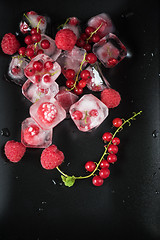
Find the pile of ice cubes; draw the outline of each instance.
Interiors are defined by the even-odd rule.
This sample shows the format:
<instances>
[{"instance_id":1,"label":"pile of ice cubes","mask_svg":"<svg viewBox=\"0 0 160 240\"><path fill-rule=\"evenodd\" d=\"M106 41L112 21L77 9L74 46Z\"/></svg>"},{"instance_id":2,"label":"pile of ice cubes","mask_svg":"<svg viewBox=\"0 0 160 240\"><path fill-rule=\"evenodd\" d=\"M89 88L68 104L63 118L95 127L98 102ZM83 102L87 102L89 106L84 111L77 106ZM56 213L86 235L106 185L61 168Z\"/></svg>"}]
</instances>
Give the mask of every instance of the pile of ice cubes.
<instances>
[{"instance_id":1,"label":"pile of ice cubes","mask_svg":"<svg viewBox=\"0 0 160 240\"><path fill-rule=\"evenodd\" d=\"M105 68L111 68L118 64L127 54L127 51L125 47L115 34L113 34L114 28L112 21L108 15L104 13L95 16L88 20L87 25L92 27L95 29L99 28L97 32L100 38L99 42L95 43L92 48L93 53L97 56L98 61L94 64L84 64L82 69L87 69L90 73L91 77L87 82L87 87L90 94L84 94L81 98L68 89L64 86L61 86L56 82L61 73L65 76L66 69L72 69L77 73L79 72L80 66L87 51L83 48L75 46L71 51L63 51L57 48L54 39L47 35L47 28L50 23L48 17L39 15L32 11L25 14L19 26L21 34L24 35L34 27L38 26L41 31L41 41L46 39L50 42L50 47L31 59L17 55L13 56L8 69L8 78L17 84L22 86L22 93L32 104L29 111L30 117L26 118L22 123L21 136L21 141L26 147L37 148L46 148L52 144L53 129L69 115L77 127L81 131L86 132L98 127L106 118L108 115L108 109L106 105L101 102L98 98L94 96L94 92L102 91L110 86L107 80L104 76L101 69L101 62ZM76 35L78 39L81 35L80 20L72 16L72 21L77 21L77 24L70 24L70 21L63 25L62 28L70 28ZM33 66L36 62L40 62L43 67L40 71L33 70ZM45 68L45 66L48 62L52 63L50 68ZM37 50L38 45L34 45L35 49Z\"/></svg>"}]
</instances>

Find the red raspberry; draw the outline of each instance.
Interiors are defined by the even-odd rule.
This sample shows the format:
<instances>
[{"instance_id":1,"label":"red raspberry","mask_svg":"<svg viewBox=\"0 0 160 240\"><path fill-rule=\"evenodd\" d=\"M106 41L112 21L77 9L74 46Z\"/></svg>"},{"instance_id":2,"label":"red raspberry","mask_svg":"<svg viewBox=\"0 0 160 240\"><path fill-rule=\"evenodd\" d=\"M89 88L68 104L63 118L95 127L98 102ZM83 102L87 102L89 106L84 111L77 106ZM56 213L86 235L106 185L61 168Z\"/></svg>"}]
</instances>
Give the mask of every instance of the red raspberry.
<instances>
[{"instance_id":1,"label":"red raspberry","mask_svg":"<svg viewBox=\"0 0 160 240\"><path fill-rule=\"evenodd\" d=\"M120 103L121 99L121 97L119 93L120 92L118 92L113 89L104 89L101 93L101 101L109 108L113 108L117 107Z\"/></svg>"},{"instance_id":2,"label":"red raspberry","mask_svg":"<svg viewBox=\"0 0 160 240\"><path fill-rule=\"evenodd\" d=\"M64 158L64 153L57 149L58 148L54 145L49 146L48 148L44 149L41 155L41 163L43 168L47 169L47 170L56 168L57 167L63 162Z\"/></svg>"},{"instance_id":3,"label":"red raspberry","mask_svg":"<svg viewBox=\"0 0 160 240\"><path fill-rule=\"evenodd\" d=\"M5 145L4 149L6 157L12 162L17 163L15 162L19 162L24 155L26 151L26 148L22 143L14 141L15 140L11 140L9 141L8 141Z\"/></svg>"},{"instance_id":4,"label":"red raspberry","mask_svg":"<svg viewBox=\"0 0 160 240\"><path fill-rule=\"evenodd\" d=\"M1 47L4 53L10 55L12 55L17 52L20 47L20 43L19 42L16 38L16 36L11 33L7 33L9 34L5 34L3 38L1 43Z\"/></svg>"},{"instance_id":5,"label":"red raspberry","mask_svg":"<svg viewBox=\"0 0 160 240\"><path fill-rule=\"evenodd\" d=\"M72 50L75 44L76 44L77 38L73 31L69 29L63 29L59 31L58 31L55 37L55 43L58 48L64 50Z\"/></svg>"}]
</instances>

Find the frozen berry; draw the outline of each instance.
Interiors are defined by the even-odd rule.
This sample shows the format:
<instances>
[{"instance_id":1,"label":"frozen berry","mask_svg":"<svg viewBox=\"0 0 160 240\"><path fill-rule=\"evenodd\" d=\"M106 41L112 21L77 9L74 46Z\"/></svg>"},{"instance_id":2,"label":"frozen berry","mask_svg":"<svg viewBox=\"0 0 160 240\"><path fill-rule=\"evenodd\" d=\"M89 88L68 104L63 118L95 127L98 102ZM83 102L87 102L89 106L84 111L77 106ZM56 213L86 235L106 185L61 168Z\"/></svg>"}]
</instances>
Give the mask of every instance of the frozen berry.
<instances>
[{"instance_id":1,"label":"frozen berry","mask_svg":"<svg viewBox=\"0 0 160 240\"><path fill-rule=\"evenodd\" d=\"M50 47L50 43L47 39L43 39L41 42L41 47L44 49L48 49Z\"/></svg>"},{"instance_id":2,"label":"frozen berry","mask_svg":"<svg viewBox=\"0 0 160 240\"><path fill-rule=\"evenodd\" d=\"M77 39L77 38L73 31L69 29L63 29L59 31L58 31L55 37L55 43L57 47L58 48L64 50L72 50L76 43Z\"/></svg>"},{"instance_id":3,"label":"frozen berry","mask_svg":"<svg viewBox=\"0 0 160 240\"><path fill-rule=\"evenodd\" d=\"M17 52L20 47L20 43L19 42L16 38L16 36L11 33L7 33L9 34L5 34L2 39L1 43L1 47L4 53L10 55L12 55Z\"/></svg>"},{"instance_id":4,"label":"frozen berry","mask_svg":"<svg viewBox=\"0 0 160 240\"><path fill-rule=\"evenodd\" d=\"M85 32L89 37L91 33L95 31L95 28L89 26L85 29Z\"/></svg>"},{"instance_id":5,"label":"frozen berry","mask_svg":"<svg viewBox=\"0 0 160 240\"><path fill-rule=\"evenodd\" d=\"M41 163L42 167L48 170L53 169L57 167L62 163L64 159L64 155L62 151L58 150L56 146L54 145L52 145L42 151L41 158Z\"/></svg>"},{"instance_id":6,"label":"frozen berry","mask_svg":"<svg viewBox=\"0 0 160 240\"><path fill-rule=\"evenodd\" d=\"M75 71L72 69L67 69L65 75L66 78L69 79L74 79L75 75Z\"/></svg>"},{"instance_id":7,"label":"frozen berry","mask_svg":"<svg viewBox=\"0 0 160 240\"><path fill-rule=\"evenodd\" d=\"M34 35L33 33L31 37L33 42L34 43L38 43L41 39L41 34L39 33L34 33Z\"/></svg>"},{"instance_id":8,"label":"frozen berry","mask_svg":"<svg viewBox=\"0 0 160 240\"><path fill-rule=\"evenodd\" d=\"M85 59L88 63L93 64L97 61L97 58L95 54L93 53L89 53L87 54Z\"/></svg>"},{"instance_id":9,"label":"frozen berry","mask_svg":"<svg viewBox=\"0 0 160 240\"><path fill-rule=\"evenodd\" d=\"M31 36L32 35L36 33L41 33L41 30L38 28L32 28L30 34L31 32Z\"/></svg>"},{"instance_id":10,"label":"frozen berry","mask_svg":"<svg viewBox=\"0 0 160 240\"><path fill-rule=\"evenodd\" d=\"M30 58L34 56L34 50L31 48L27 48L26 51L26 56Z\"/></svg>"},{"instance_id":11,"label":"frozen berry","mask_svg":"<svg viewBox=\"0 0 160 240\"><path fill-rule=\"evenodd\" d=\"M74 79L69 79L66 81L66 85L68 88L72 88L75 82Z\"/></svg>"},{"instance_id":12,"label":"frozen berry","mask_svg":"<svg viewBox=\"0 0 160 240\"><path fill-rule=\"evenodd\" d=\"M81 120L83 116L83 113L81 111L77 110L72 113L72 118L76 120Z\"/></svg>"},{"instance_id":13,"label":"frozen berry","mask_svg":"<svg viewBox=\"0 0 160 240\"><path fill-rule=\"evenodd\" d=\"M48 71L50 71L53 67L53 62L49 61L46 61L44 65L44 69Z\"/></svg>"},{"instance_id":14,"label":"frozen berry","mask_svg":"<svg viewBox=\"0 0 160 240\"><path fill-rule=\"evenodd\" d=\"M20 47L18 51L19 54L23 56L25 56L26 48L24 47Z\"/></svg>"},{"instance_id":15,"label":"frozen berry","mask_svg":"<svg viewBox=\"0 0 160 240\"><path fill-rule=\"evenodd\" d=\"M114 108L118 106L120 104L121 98L120 94L116 90L109 88L108 89L104 89L101 93L101 101L109 108Z\"/></svg>"},{"instance_id":16,"label":"frozen berry","mask_svg":"<svg viewBox=\"0 0 160 240\"><path fill-rule=\"evenodd\" d=\"M20 161L24 155L26 151L26 148L22 143L14 141L15 140L11 140L9 141L8 141L5 145L4 149L6 157L10 160L10 161L15 163Z\"/></svg>"},{"instance_id":17,"label":"frozen berry","mask_svg":"<svg viewBox=\"0 0 160 240\"><path fill-rule=\"evenodd\" d=\"M86 80L82 79L81 79L78 84L78 87L83 88L85 87L87 83L86 84Z\"/></svg>"},{"instance_id":18,"label":"frozen berry","mask_svg":"<svg viewBox=\"0 0 160 240\"><path fill-rule=\"evenodd\" d=\"M93 109L89 111L89 115L93 117L97 117L98 116L98 112L97 109Z\"/></svg>"},{"instance_id":19,"label":"frozen berry","mask_svg":"<svg viewBox=\"0 0 160 240\"><path fill-rule=\"evenodd\" d=\"M82 46L83 48L85 44L85 40L81 38L78 38L76 44L77 46L81 48Z\"/></svg>"},{"instance_id":20,"label":"frozen berry","mask_svg":"<svg viewBox=\"0 0 160 240\"><path fill-rule=\"evenodd\" d=\"M50 123L52 123L56 117L58 112L56 107L53 103L49 102L46 102L42 103L39 107L37 111L38 116L40 121L47 124Z\"/></svg>"},{"instance_id":21,"label":"frozen berry","mask_svg":"<svg viewBox=\"0 0 160 240\"><path fill-rule=\"evenodd\" d=\"M75 89L74 87L74 93L78 95L81 95L83 92L83 88L82 88L78 86L77 85Z\"/></svg>"},{"instance_id":22,"label":"frozen berry","mask_svg":"<svg viewBox=\"0 0 160 240\"><path fill-rule=\"evenodd\" d=\"M38 60L37 62L36 60L33 64L33 68L37 71L41 72L43 68L43 63L42 62Z\"/></svg>"},{"instance_id":23,"label":"frozen berry","mask_svg":"<svg viewBox=\"0 0 160 240\"><path fill-rule=\"evenodd\" d=\"M88 70L84 70L80 73L80 77L83 79L87 80L90 76L90 72Z\"/></svg>"}]
</instances>

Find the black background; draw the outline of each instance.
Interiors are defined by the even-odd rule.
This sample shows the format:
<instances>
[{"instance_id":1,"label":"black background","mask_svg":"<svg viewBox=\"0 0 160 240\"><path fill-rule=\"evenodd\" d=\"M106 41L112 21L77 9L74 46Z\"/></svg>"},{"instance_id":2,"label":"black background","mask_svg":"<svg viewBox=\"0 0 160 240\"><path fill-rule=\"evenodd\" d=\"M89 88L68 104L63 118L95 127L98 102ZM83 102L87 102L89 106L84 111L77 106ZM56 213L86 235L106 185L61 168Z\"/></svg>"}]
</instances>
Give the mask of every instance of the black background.
<instances>
[{"instance_id":1,"label":"black background","mask_svg":"<svg viewBox=\"0 0 160 240\"><path fill-rule=\"evenodd\" d=\"M80 175L85 175L84 166L85 162L89 160L98 161L103 151L102 134L106 131L112 131L112 118L119 117L128 118L135 112L142 110L143 114L134 121L131 126L125 126L123 131L119 135L121 142L119 150L117 163L111 167L111 174L102 187L94 187L90 179L77 181L71 189L61 185L60 175L56 170L48 171L42 168L40 162L40 156L42 149L28 149L21 162L15 164L7 162L3 152L5 142L12 139L20 141L20 134L21 122L30 115L28 111L30 104L21 94L21 88L4 80L3 75L11 58L1 52L0 57L0 129L7 127L11 133L10 137L0 136L0 240L23 240L77 239L114 239L120 237L136 237L136 239L160 239L160 170L159 147L159 87L158 83L160 74L158 57L159 51L159 21L158 16L159 10L158 1L101 0L97 1L70 0L64 1L16 1L0 0L0 21L1 25L0 40L5 33L16 31L23 12L34 10L42 14L45 13L49 15L54 23L63 23L69 16L76 16L84 22L92 16L102 12L108 13L112 19L115 26L117 35L127 47L131 54L131 58L126 58L114 68L105 72L107 78L113 88L120 92L122 99L120 106L111 110L109 116L98 129L90 133L79 132L71 120L64 120L54 130L53 142L65 153L65 161L60 168L69 174ZM156 129L158 137L152 134Z\"/></svg>"}]
</instances>

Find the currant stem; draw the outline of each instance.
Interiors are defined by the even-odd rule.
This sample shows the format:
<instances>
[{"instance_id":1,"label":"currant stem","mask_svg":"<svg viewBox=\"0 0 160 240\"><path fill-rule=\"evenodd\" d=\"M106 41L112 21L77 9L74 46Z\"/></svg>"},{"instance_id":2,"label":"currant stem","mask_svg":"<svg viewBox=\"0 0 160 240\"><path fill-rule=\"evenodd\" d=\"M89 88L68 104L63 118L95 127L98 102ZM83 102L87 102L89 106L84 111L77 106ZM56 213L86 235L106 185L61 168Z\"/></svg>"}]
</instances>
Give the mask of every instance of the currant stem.
<instances>
[{"instance_id":1,"label":"currant stem","mask_svg":"<svg viewBox=\"0 0 160 240\"><path fill-rule=\"evenodd\" d=\"M93 176L96 171L97 171L100 164L103 159L104 159L105 155L107 155L107 152L108 148L112 142L113 139L116 135L123 127L126 123L130 123L131 120L135 120L135 117L141 114L143 112L141 111L137 112L139 113L133 113L134 115L128 119L127 120L123 120L123 122L121 126L117 128L117 129L112 136L112 139L110 141L106 147L105 145L105 150L102 155L98 163L96 163L96 167L93 172L88 175L84 176L74 176L75 180L78 179L85 179L90 177ZM58 166L57 169L62 175L66 177L70 177L70 176L62 172L59 168Z\"/></svg>"},{"instance_id":2,"label":"currant stem","mask_svg":"<svg viewBox=\"0 0 160 240\"><path fill-rule=\"evenodd\" d=\"M86 40L87 44L88 42L95 33L100 29L103 24L102 22L98 28L97 26L97 29L90 34L90 35Z\"/></svg>"}]
</instances>

